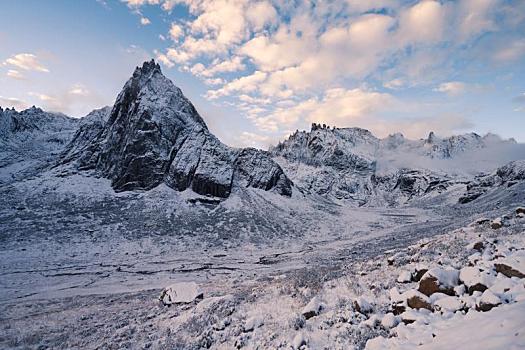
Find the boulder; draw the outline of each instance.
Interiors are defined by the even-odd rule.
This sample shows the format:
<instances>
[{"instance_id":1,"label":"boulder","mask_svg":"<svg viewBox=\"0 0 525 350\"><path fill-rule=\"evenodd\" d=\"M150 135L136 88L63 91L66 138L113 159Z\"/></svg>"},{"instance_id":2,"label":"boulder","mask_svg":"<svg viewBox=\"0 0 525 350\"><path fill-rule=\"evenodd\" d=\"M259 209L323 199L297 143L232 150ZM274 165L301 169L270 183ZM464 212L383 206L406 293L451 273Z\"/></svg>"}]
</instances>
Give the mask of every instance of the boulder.
<instances>
[{"instance_id":1,"label":"boulder","mask_svg":"<svg viewBox=\"0 0 525 350\"><path fill-rule=\"evenodd\" d=\"M423 268L421 269L416 269L416 271L414 273L412 278L414 282L419 282L424 275L425 275L428 270L429 269Z\"/></svg>"},{"instance_id":2,"label":"boulder","mask_svg":"<svg viewBox=\"0 0 525 350\"><path fill-rule=\"evenodd\" d=\"M306 319L309 319L315 316L319 315L320 312L322 308L322 305L318 297L315 297L311 299L311 300L303 309L301 313Z\"/></svg>"},{"instance_id":3,"label":"boulder","mask_svg":"<svg viewBox=\"0 0 525 350\"><path fill-rule=\"evenodd\" d=\"M479 241L473 244L473 249L479 251L479 252L483 252L483 250L485 246L483 241Z\"/></svg>"},{"instance_id":4,"label":"boulder","mask_svg":"<svg viewBox=\"0 0 525 350\"><path fill-rule=\"evenodd\" d=\"M460 310L464 307L464 304L459 298L451 296L447 296L437 300L434 304L436 308L444 312L454 312Z\"/></svg>"},{"instance_id":5,"label":"boulder","mask_svg":"<svg viewBox=\"0 0 525 350\"><path fill-rule=\"evenodd\" d=\"M489 288L494 282L494 276L487 272L483 271L476 267L465 267L460 270L459 278L462 283L466 286L468 293L472 295L476 291L483 292Z\"/></svg>"},{"instance_id":6,"label":"boulder","mask_svg":"<svg viewBox=\"0 0 525 350\"><path fill-rule=\"evenodd\" d=\"M495 263L494 265L496 272L501 273L506 276L510 278L512 277L525 278L525 274L522 272L513 267L506 263Z\"/></svg>"},{"instance_id":7,"label":"boulder","mask_svg":"<svg viewBox=\"0 0 525 350\"><path fill-rule=\"evenodd\" d=\"M297 350L304 346L308 344L308 340L305 335L301 332L298 332L292 341L292 348L296 350Z\"/></svg>"},{"instance_id":8,"label":"boulder","mask_svg":"<svg viewBox=\"0 0 525 350\"><path fill-rule=\"evenodd\" d=\"M486 290L482 295L476 306L476 310L485 312L490 310L495 307L501 304L501 300L493 293L489 290Z\"/></svg>"},{"instance_id":9,"label":"boulder","mask_svg":"<svg viewBox=\"0 0 525 350\"><path fill-rule=\"evenodd\" d=\"M163 289L159 298L164 305L168 305L182 303L190 303L198 299L203 299L203 294L198 285L194 282L179 282L172 285Z\"/></svg>"},{"instance_id":10,"label":"boulder","mask_svg":"<svg viewBox=\"0 0 525 350\"><path fill-rule=\"evenodd\" d=\"M515 211L517 215L518 214L519 215L520 214L524 214L525 216L525 207L517 207Z\"/></svg>"},{"instance_id":11,"label":"boulder","mask_svg":"<svg viewBox=\"0 0 525 350\"><path fill-rule=\"evenodd\" d=\"M386 313L388 314L384 315L381 321L381 325L386 329L390 329L395 327L399 324L400 320L401 319L392 313Z\"/></svg>"},{"instance_id":12,"label":"boulder","mask_svg":"<svg viewBox=\"0 0 525 350\"><path fill-rule=\"evenodd\" d=\"M362 297L358 297L353 303L354 310L362 314L367 314L373 311L373 307L372 306L367 300Z\"/></svg>"},{"instance_id":13,"label":"boulder","mask_svg":"<svg viewBox=\"0 0 525 350\"><path fill-rule=\"evenodd\" d=\"M415 309L426 309L432 311L432 306L430 303L430 301L427 296L421 293L418 293L413 295L407 299L407 304L410 308Z\"/></svg>"},{"instance_id":14,"label":"boulder","mask_svg":"<svg viewBox=\"0 0 525 350\"><path fill-rule=\"evenodd\" d=\"M262 318L255 316L247 319L243 328L243 331L246 332L251 332L255 329L263 325L264 323L262 319Z\"/></svg>"},{"instance_id":15,"label":"boulder","mask_svg":"<svg viewBox=\"0 0 525 350\"><path fill-rule=\"evenodd\" d=\"M491 228L494 229L500 229L503 225L502 220L501 218L497 218L493 220L492 220L491 224Z\"/></svg>"},{"instance_id":16,"label":"boulder","mask_svg":"<svg viewBox=\"0 0 525 350\"><path fill-rule=\"evenodd\" d=\"M459 275L459 271L451 268L447 269L437 268L433 268L426 272L419 282L418 290L425 295L429 296L437 292L446 294L451 296L455 295L454 287L458 285Z\"/></svg>"},{"instance_id":17,"label":"boulder","mask_svg":"<svg viewBox=\"0 0 525 350\"><path fill-rule=\"evenodd\" d=\"M407 283L411 282L412 278L412 274L408 271L402 271L398 277L397 280L398 283Z\"/></svg>"}]
</instances>

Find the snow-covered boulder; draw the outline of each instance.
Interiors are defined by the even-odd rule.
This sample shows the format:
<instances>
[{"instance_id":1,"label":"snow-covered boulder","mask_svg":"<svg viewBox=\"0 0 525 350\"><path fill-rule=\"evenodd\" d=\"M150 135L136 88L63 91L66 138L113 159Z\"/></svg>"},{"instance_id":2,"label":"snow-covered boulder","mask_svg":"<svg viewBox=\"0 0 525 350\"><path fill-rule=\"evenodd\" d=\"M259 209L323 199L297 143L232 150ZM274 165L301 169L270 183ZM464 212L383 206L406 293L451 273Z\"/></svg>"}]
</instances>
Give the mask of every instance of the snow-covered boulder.
<instances>
[{"instance_id":1,"label":"snow-covered boulder","mask_svg":"<svg viewBox=\"0 0 525 350\"><path fill-rule=\"evenodd\" d=\"M492 220L491 224L491 228L494 229L498 229L502 227L503 227L503 225L502 218L497 218L493 220Z\"/></svg>"},{"instance_id":2,"label":"snow-covered boulder","mask_svg":"<svg viewBox=\"0 0 525 350\"><path fill-rule=\"evenodd\" d=\"M159 298L165 306L166 305L181 303L190 303L198 299L203 299L203 294L196 282L179 282L172 285L163 289Z\"/></svg>"},{"instance_id":3,"label":"snow-covered boulder","mask_svg":"<svg viewBox=\"0 0 525 350\"><path fill-rule=\"evenodd\" d=\"M439 310L445 312L454 312L459 310L463 308L465 304L458 298L456 297L450 296L446 296L435 301L434 306Z\"/></svg>"},{"instance_id":4,"label":"snow-covered boulder","mask_svg":"<svg viewBox=\"0 0 525 350\"><path fill-rule=\"evenodd\" d=\"M308 338L301 332L300 332L296 334L292 341L292 345L291 343L293 349L297 350L304 346L308 344Z\"/></svg>"},{"instance_id":5,"label":"snow-covered boulder","mask_svg":"<svg viewBox=\"0 0 525 350\"><path fill-rule=\"evenodd\" d=\"M416 290L412 289L411 289L401 295L401 298L405 299L406 301L407 306L413 309L423 309L432 310L432 306L430 302L430 299L425 295Z\"/></svg>"},{"instance_id":6,"label":"snow-covered boulder","mask_svg":"<svg viewBox=\"0 0 525 350\"><path fill-rule=\"evenodd\" d=\"M483 292L487 289L493 284L495 277L488 272L480 270L478 267L465 267L460 270L459 279L467 288L470 295L475 291Z\"/></svg>"},{"instance_id":7,"label":"snow-covered boulder","mask_svg":"<svg viewBox=\"0 0 525 350\"><path fill-rule=\"evenodd\" d=\"M354 309L358 312L364 314L365 314L369 313L373 311L373 307L370 302L363 297L358 297L353 303Z\"/></svg>"},{"instance_id":8,"label":"snow-covered boulder","mask_svg":"<svg viewBox=\"0 0 525 350\"><path fill-rule=\"evenodd\" d=\"M309 319L319 314L322 308L322 304L319 298L315 297L310 300L310 301L302 310L301 314L307 319Z\"/></svg>"},{"instance_id":9,"label":"snow-covered boulder","mask_svg":"<svg viewBox=\"0 0 525 350\"><path fill-rule=\"evenodd\" d=\"M399 275L397 279L397 282L400 283L407 283L411 282L412 278L412 273L408 271L402 271Z\"/></svg>"},{"instance_id":10,"label":"snow-covered boulder","mask_svg":"<svg viewBox=\"0 0 525 350\"><path fill-rule=\"evenodd\" d=\"M399 323L401 319L399 318L401 317L396 316L392 313L388 313L384 315L381 321L381 325L386 329L390 329L396 327Z\"/></svg>"},{"instance_id":11,"label":"snow-covered boulder","mask_svg":"<svg viewBox=\"0 0 525 350\"><path fill-rule=\"evenodd\" d=\"M482 295L478 302L475 308L479 311L488 311L497 306L501 304L501 301L499 297L495 295L492 291L488 290L486 290Z\"/></svg>"},{"instance_id":12,"label":"snow-covered boulder","mask_svg":"<svg viewBox=\"0 0 525 350\"><path fill-rule=\"evenodd\" d=\"M459 275L459 271L455 269L451 268L444 269L442 268L433 268L426 272L420 281L418 290L427 296L429 296L436 292L443 293L449 295L454 295L454 287L458 285Z\"/></svg>"},{"instance_id":13,"label":"snow-covered boulder","mask_svg":"<svg viewBox=\"0 0 525 350\"><path fill-rule=\"evenodd\" d=\"M525 278L525 251L519 251L507 257L498 259L494 262L495 271L508 277L512 277Z\"/></svg>"},{"instance_id":14,"label":"snow-covered boulder","mask_svg":"<svg viewBox=\"0 0 525 350\"><path fill-rule=\"evenodd\" d=\"M248 318L245 323L243 328L244 332L251 332L255 329L261 327L264 323L263 319L261 317L257 316L253 316L253 317Z\"/></svg>"}]
</instances>

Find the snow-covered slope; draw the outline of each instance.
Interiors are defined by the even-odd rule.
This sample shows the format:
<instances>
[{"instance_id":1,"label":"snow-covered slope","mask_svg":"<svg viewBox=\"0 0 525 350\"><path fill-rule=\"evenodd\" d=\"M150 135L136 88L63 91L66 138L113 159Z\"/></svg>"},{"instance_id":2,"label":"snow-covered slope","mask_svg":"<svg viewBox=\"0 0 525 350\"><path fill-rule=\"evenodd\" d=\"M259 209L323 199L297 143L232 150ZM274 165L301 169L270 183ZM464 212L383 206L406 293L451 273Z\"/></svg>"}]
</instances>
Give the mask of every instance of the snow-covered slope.
<instances>
[{"instance_id":1,"label":"snow-covered slope","mask_svg":"<svg viewBox=\"0 0 525 350\"><path fill-rule=\"evenodd\" d=\"M112 180L112 187L118 191L140 189L149 190L163 183L174 189L181 191L190 188L196 193L220 197L228 197L234 187L250 187L272 190L283 195L291 195L292 184L279 166L264 152L253 149L236 150L226 146L210 133L205 123L192 104L174 84L162 74L159 65L152 60L137 68L118 96L106 123L98 132L76 138L71 142L62 158L62 163L75 162L80 170L94 169L103 176ZM86 137L92 137L89 143Z\"/></svg>"}]
</instances>

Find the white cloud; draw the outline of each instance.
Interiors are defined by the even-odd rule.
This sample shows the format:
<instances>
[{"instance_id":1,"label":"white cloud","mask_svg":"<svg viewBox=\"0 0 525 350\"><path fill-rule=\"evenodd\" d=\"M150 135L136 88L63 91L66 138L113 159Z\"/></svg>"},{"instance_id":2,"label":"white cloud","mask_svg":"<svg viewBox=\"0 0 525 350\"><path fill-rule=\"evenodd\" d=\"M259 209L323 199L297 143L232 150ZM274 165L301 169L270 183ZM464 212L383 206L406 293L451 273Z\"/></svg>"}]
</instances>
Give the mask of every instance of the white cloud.
<instances>
[{"instance_id":1,"label":"white cloud","mask_svg":"<svg viewBox=\"0 0 525 350\"><path fill-rule=\"evenodd\" d=\"M7 71L6 75L11 78L19 80L24 80L25 78L20 72L16 70L11 70L11 69Z\"/></svg>"},{"instance_id":2,"label":"white cloud","mask_svg":"<svg viewBox=\"0 0 525 350\"><path fill-rule=\"evenodd\" d=\"M57 102L58 100L54 97L45 94L34 92L28 92L28 95L31 96L35 97L44 102Z\"/></svg>"},{"instance_id":3,"label":"white cloud","mask_svg":"<svg viewBox=\"0 0 525 350\"><path fill-rule=\"evenodd\" d=\"M459 30L460 38L464 40L478 34L496 29L495 16L494 8L500 5L500 0L462 0L459 5Z\"/></svg>"},{"instance_id":4,"label":"white cloud","mask_svg":"<svg viewBox=\"0 0 525 350\"><path fill-rule=\"evenodd\" d=\"M157 60L167 67L170 68L174 66L174 63L164 54L163 54L156 50L154 50L154 53Z\"/></svg>"},{"instance_id":5,"label":"white cloud","mask_svg":"<svg viewBox=\"0 0 525 350\"><path fill-rule=\"evenodd\" d=\"M218 98L222 96L227 96L234 92L242 92L246 93L255 91L257 89L257 85L266 79L267 73L259 71L255 71L252 75L242 77L234 80L226 84L221 88L217 90L212 90L208 91L207 96L210 99L214 99Z\"/></svg>"},{"instance_id":6,"label":"white cloud","mask_svg":"<svg viewBox=\"0 0 525 350\"><path fill-rule=\"evenodd\" d=\"M270 136L266 135L257 134L245 131L240 134L239 139L235 142L238 146L243 147L251 147L258 148L267 149L270 144L272 144Z\"/></svg>"},{"instance_id":7,"label":"white cloud","mask_svg":"<svg viewBox=\"0 0 525 350\"><path fill-rule=\"evenodd\" d=\"M444 32L446 15L444 5L437 1L429 0L417 3L411 7L402 11L399 20L399 29L397 33L401 44L405 44L420 43L427 44L442 40Z\"/></svg>"},{"instance_id":8,"label":"white cloud","mask_svg":"<svg viewBox=\"0 0 525 350\"><path fill-rule=\"evenodd\" d=\"M146 17L141 17L140 21L141 25L145 26L151 24L151 21Z\"/></svg>"},{"instance_id":9,"label":"white cloud","mask_svg":"<svg viewBox=\"0 0 525 350\"><path fill-rule=\"evenodd\" d=\"M457 96L465 92L467 86L465 83L456 81L452 81L450 82L446 82L441 84L436 88L433 90L435 91L444 93L450 96Z\"/></svg>"},{"instance_id":10,"label":"white cloud","mask_svg":"<svg viewBox=\"0 0 525 350\"><path fill-rule=\"evenodd\" d=\"M277 13L275 9L270 2L266 1L260 1L253 4L251 4L246 12L247 19L255 31L262 30L267 24L273 24L277 23Z\"/></svg>"},{"instance_id":11,"label":"white cloud","mask_svg":"<svg viewBox=\"0 0 525 350\"><path fill-rule=\"evenodd\" d=\"M130 7L135 7L133 8L139 7L145 5L157 5L161 3L161 1L159 0L120 0L125 3Z\"/></svg>"},{"instance_id":12,"label":"white cloud","mask_svg":"<svg viewBox=\"0 0 525 350\"><path fill-rule=\"evenodd\" d=\"M310 98L290 107L278 107L272 113L254 119L255 124L262 130L271 131L276 131L283 128L290 128L308 125L313 122L342 126L352 126L358 119L371 117L376 113L393 106L397 103L394 97L388 94L368 90L359 88L349 90L342 88L334 88L326 91L322 98Z\"/></svg>"},{"instance_id":13,"label":"white cloud","mask_svg":"<svg viewBox=\"0 0 525 350\"><path fill-rule=\"evenodd\" d=\"M242 57L236 56L232 58L225 60L215 60L211 66L207 68L201 63L196 64L190 68L190 72L195 75L200 77L209 78L213 77L218 74L223 73L242 71L245 67Z\"/></svg>"},{"instance_id":14,"label":"white cloud","mask_svg":"<svg viewBox=\"0 0 525 350\"><path fill-rule=\"evenodd\" d=\"M184 35L184 31L182 27L178 24L174 23L172 23L169 33L170 37L173 41L177 41Z\"/></svg>"},{"instance_id":15,"label":"white cloud","mask_svg":"<svg viewBox=\"0 0 525 350\"><path fill-rule=\"evenodd\" d=\"M90 94L89 90L82 84L79 83L75 84L70 88L70 89L68 93L72 95L84 96L88 96Z\"/></svg>"},{"instance_id":16,"label":"white cloud","mask_svg":"<svg viewBox=\"0 0 525 350\"><path fill-rule=\"evenodd\" d=\"M21 53L12 56L3 62L6 65L11 65L19 68L25 70L32 71L45 72L49 72L49 70L39 62L37 56L33 54L25 53Z\"/></svg>"},{"instance_id":17,"label":"white cloud","mask_svg":"<svg viewBox=\"0 0 525 350\"><path fill-rule=\"evenodd\" d=\"M8 97L0 96L0 106L9 108L12 107L19 110L27 108L28 106L27 102L24 101L20 99L12 97Z\"/></svg>"},{"instance_id":18,"label":"white cloud","mask_svg":"<svg viewBox=\"0 0 525 350\"><path fill-rule=\"evenodd\" d=\"M500 48L494 52L492 57L495 61L503 63L515 61L524 56L525 56L525 39L515 39L517 40L512 40L506 43Z\"/></svg>"},{"instance_id":19,"label":"white cloud","mask_svg":"<svg viewBox=\"0 0 525 350\"><path fill-rule=\"evenodd\" d=\"M394 90L400 89L406 85L406 83L403 79L397 78L383 83L383 85L384 87L389 89Z\"/></svg>"}]
</instances>

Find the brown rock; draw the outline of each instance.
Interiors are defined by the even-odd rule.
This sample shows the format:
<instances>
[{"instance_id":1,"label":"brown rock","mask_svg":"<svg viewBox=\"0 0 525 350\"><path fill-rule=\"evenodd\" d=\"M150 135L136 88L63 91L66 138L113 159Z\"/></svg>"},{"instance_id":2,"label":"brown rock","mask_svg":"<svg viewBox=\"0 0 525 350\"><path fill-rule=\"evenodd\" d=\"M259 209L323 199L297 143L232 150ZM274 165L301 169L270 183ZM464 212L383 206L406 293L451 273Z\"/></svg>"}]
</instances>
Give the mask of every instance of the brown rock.
<instances>
[{"instance_id":1,"label":"brown rock","mask_svg":"<svg viewBox=\"0 0 525 350\"><path fill-rule=\"evenodd\" d=\"M392 307L392 313L397 316L405 312L406 311L406 307L401 303L399 304L393 304Z\"/></svg>"},{"instance_id":2,"label":"brown rock","mask_svg":"<svg viewBox=\"0 0 525 350\"><path fill-rule=\"evenodd\" d=\"M525 208L523 207L520 207L516 208L516 214L525 214Z\"/></svg>"},{"instance_id":3,"label":"brown rock","mask_svg":"<svg viewBox=\"0 0 525 350\"><path fill-rule=\"evenodd\" d=\"M419 285L418 291L428 296L438 292L453 296L455 295L454 289L450 287L449 288L440 286L439 281L433 276L426 276L420 280Z\"/></svg>"},{"instance_id":4,"label":"brown rock","mask_svg":"<svg viewBox=\"0 0 525 350\"><path fill-rule=\"evenodd\" d=\"M478 251L481 252L482 252L484 248L484 243L482 241L478 241L480 242L476 242L473 246L473 249Z\"/></svg>"},{"instance_id":5,"label":"brown rock","mask_svg":"<svg viewBox=\"0 0 525 350\"><path fill-rule=\"evenodd\" d=\"M503 263L498 263L494 264L496 272L501 273L506 276L510 278L512 277L525 278L525 274L517 270L510 266Z\"/></svg>"},{"instance_id":6,"label":"brown rock","mask_svg":"<svg viewBox=\"0 0 525 350\"><path fill-rule=\"evenodd\" d=\"M500 304L496 304L486 303L481 302L476 306L476 310L479 311L485 312L489 311L493 308L499 305Z\"/></svg>"},{"instance_id":7,"label":"brown rock","mask_svg":"<svg viewBox=\"0 0 525 350\"><path fill-rule=\"evenodd\" d=\"M413 296L408 299L407 300L407 305L412 308L415 309L419 309L423 308L432 311L432 307L430 303L426 301L422 298L421 297L416 295L417 296Z\"/></svg>"},{"instance_id":8,"label":"brown rock","mask_svg":"<svg viewBox=\"0 0 525 350\"><path fill-rule=\"evenodd\" d=\"M480 283L476 283L476 284L469 287L468 288L468 292L471 296L475 291L483 292L488 289L488 287Z\"/></svg>"},{"instance_id":9,"label":"brown rock","mask_svg":"<svg viewBox=\"0 0 525 350\"><path fill-rule=\"evenodd\" d=\"M499 229L503 226L501 221L500 221L495 220L491 222L491 228L494 229Z\"/></svg>"}]
</instances>

